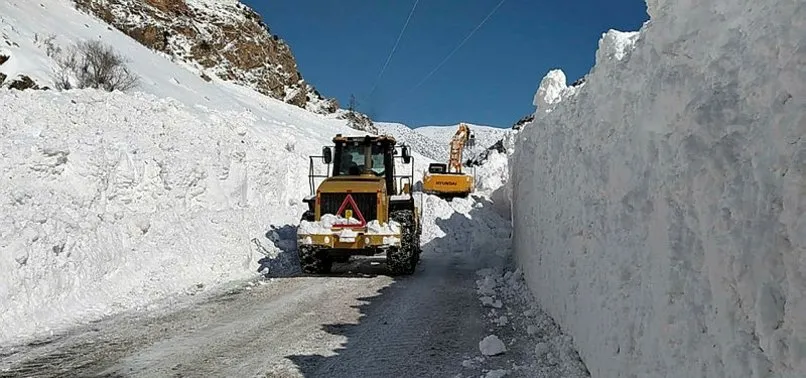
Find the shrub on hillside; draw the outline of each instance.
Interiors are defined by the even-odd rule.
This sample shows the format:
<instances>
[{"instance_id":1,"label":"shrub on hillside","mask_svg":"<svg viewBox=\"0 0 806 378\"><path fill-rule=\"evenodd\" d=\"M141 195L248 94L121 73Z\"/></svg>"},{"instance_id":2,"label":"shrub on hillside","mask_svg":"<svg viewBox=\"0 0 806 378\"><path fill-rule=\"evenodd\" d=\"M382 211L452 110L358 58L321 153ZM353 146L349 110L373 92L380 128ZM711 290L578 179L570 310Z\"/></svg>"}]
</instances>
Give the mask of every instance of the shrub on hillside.
<instances>
[{"instance_id":1,"label":"shrub on hillside","mask_svg":"<svg viewBox=\"0 0 806 378\"><path fill-rule=\"evenodd\" d=\"M67 90L75 88L79 89L88 88L102 89L110 92L116 90L125 91L137 87L139 80L138 76L131 72L126 65L127 60L119 54L110 46L98 41L93 40L78 43L57 59L59 66L54 78L54 84L57 89Z\"/></svg>"}]
</instances>

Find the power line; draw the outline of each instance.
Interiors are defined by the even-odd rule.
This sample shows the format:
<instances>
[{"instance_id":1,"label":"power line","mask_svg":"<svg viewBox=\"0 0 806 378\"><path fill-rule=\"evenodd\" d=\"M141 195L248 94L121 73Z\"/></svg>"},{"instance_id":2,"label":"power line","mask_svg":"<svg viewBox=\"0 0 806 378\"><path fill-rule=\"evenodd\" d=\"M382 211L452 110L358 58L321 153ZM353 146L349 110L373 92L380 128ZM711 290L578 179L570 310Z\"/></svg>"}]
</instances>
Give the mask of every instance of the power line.
<instances>
[{"instance_id":1,"label":"power line","mask_svg":"<svg viewBox=\"0 0 806 378\"><path fill-rule=\"evenodd\" d=\"M473 30L444 58L440 63L419 82L408 92L412 92L418 88L424 83L444 65L483 25L501 6L506 0L501 0Z\"/></svg>"},{"instance_id":2,"label":"power line","mask_svg":"<svg viewBox=\"0 0 806 378\"><path fill-rule=\"evenodd\" d=\"M395 43L386 60L378 76L375 81L369 94L369 97L371 97L378 85L382 76L391 60L408 25L419 2L419 0L416 0L397 38Z\"/></svg>"},{"instance_id":3,"label":"power line","mask_svg":"<svg viewBox=\"0 0 806 378\"><path fill-rule=\"evenodd\" d=\"M405 94L407 95L412 93L415 91L440 69L475 33L485 24L487 20L493 16L506 0L501 0L485 17L445 58L420 81ZM387 107L395 104L405 97L405 95L398 96L392 101L386 104Z\"/></svg>"}]
</instances>

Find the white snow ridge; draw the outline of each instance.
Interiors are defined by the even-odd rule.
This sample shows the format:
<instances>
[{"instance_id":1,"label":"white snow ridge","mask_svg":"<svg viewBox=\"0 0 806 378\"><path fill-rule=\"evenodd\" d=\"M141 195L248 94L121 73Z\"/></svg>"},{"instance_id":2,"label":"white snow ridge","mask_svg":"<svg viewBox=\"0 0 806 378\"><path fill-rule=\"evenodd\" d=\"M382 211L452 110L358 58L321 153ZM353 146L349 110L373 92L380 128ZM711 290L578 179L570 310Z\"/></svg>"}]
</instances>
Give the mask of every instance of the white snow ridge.
<instances>
[{"instance_id":1,"label":"white snow ridge","mask_svg":"<svg viewBox=\"0 0 806 378\"><path fill-rule=\"evenodd\" d=\"M530 287L541 304L572 338L593 377L806 377L806 109L806 5L802 2L715 1L683 2L648 0L650 19L638 34L606 33L600 44L596 65L574 96L565 96L565 75L549 72L536 98L536 119L518 135L510 171L513 199L514 248Z\"/></svg>"}]
</instances>

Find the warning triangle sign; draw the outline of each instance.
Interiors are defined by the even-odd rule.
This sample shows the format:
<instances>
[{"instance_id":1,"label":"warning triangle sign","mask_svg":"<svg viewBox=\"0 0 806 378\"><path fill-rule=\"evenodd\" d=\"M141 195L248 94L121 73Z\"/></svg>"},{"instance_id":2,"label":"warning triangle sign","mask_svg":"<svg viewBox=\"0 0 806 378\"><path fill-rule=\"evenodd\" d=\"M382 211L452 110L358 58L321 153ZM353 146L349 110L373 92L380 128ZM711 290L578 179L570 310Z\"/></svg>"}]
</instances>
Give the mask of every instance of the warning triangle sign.
<instances>
[{"instance_id":1,"label":"warning triangle sign","mask_svg":"<svg viewBox=\"0 0 806 378\"><path fill-rule=\"evenodd\" d=\"M360 223L356 224L347 222L348 223L339 223L333 225L335 226L350 228L354 228L363 227L366 225L366 221L363 215L357 205L355 201L349 192L337 211L336 215L345 218L351 218L354 216L358 219ZM348 204L350 207L349 211L347 208ZM347 212L347 215L343 214L343 212Z\"/></svg>"}]
</instances>

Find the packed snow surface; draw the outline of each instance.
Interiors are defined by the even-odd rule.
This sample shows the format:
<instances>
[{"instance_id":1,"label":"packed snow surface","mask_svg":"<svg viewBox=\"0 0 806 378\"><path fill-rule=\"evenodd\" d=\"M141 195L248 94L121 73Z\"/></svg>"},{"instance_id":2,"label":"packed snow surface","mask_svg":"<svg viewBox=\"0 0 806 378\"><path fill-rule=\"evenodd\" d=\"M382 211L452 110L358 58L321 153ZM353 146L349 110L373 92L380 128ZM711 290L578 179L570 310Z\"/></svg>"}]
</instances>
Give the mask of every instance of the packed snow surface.
<instances>
[{"instance_id":1,"label":"packed snow surface","mask_svg":"<svg viewBox=\"0 0 806 378\"><path fill-rule=\"evenodd\" d=\"M563 97L565 81L555 72L546 77L535 122L526 126L517 138L516 151L510 163L513 201L514 249L536 298L573 338L593 377L806 377L806 69L806 4L802 2L761 3L747 0L728 2L709 0L697 2L648 1L650 20L638 34L609 32L600 43L596 66L576 93Z\"/></svg>"}]
</instances>

